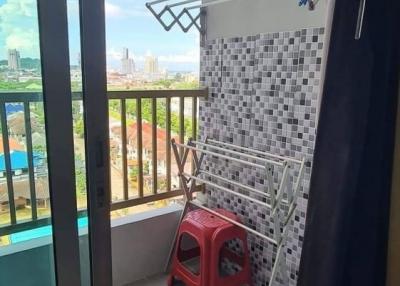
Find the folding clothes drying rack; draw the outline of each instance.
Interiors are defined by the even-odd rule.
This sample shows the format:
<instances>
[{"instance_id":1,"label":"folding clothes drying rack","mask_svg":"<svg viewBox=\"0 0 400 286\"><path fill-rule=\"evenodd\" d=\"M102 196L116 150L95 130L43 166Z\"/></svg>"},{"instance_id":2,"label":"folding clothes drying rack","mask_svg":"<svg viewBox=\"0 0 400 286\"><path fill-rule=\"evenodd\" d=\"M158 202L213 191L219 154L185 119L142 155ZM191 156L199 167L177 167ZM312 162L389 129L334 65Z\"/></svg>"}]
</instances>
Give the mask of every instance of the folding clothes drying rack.
<instances>
[{"instance_id":1,"label":"folding clothes drying rack","mask_svg":"<svg viewBox=\"0 0 400 286\"><path fill-rule=\"evenodd\" d=\"M305 164L305 159L299 160L218 141L207 138L204 143L189 139L188 144L181 144L172 139L172 146L178 169L178 174L185 198L185 206L181 218L181 222L190 207L200 208L233 224L277 246L276 258L272 270L269 285L273 285L278 273L283 277L288 274L288 269L284 260L286 256L284 252L288 237L288 229L297 205L297 200L304 174ZM198 189L197 182L213 189L216 189L246 200L270 210L274 231L271 237L223 215L195 201L193 195ZM202 166L207 157L213 157L237 163L264 171L266 176L267 185L266 189L262 191L246 185L203 170ZM194 165L192 174L185 173L185 166L190 152L192 154ZM274 168L280 168L278 179L277 190L274 186ZM222 186L214 181L237 187L238 191ZM175 243L173 244L167 264L168 268L174 249ZM253 197L243 193L253 193ZM213 182L206 178L213 178ZM257 196L264 199L256 198Z\"/></svg>"},{"instance_id":2,"label":"folding clothes drying rack","mask_svg":"<svg viewBox=\"0 0 400 286\"><path fill-rule=\"evenodd\" d=\"M206 32L206 28L204 19L205 13L205 8L215 5L218 5L223 3L233 1L231 0L211 0L206 2L201 0L155 0L146 3L146 6L153 15L166 31L170 31L173 26L177 24L181 28L183 32L187 33L194 26L203 36ZM304 6L308 5L309 10L314 10L319 0L299 0L299 6ZM165 4L161 9L155 7L160 5L158 4ZM168 15L173 18L172 19L168 18ZM184 21L185 17L187 21Z\"/></svg>"}]
</instances>

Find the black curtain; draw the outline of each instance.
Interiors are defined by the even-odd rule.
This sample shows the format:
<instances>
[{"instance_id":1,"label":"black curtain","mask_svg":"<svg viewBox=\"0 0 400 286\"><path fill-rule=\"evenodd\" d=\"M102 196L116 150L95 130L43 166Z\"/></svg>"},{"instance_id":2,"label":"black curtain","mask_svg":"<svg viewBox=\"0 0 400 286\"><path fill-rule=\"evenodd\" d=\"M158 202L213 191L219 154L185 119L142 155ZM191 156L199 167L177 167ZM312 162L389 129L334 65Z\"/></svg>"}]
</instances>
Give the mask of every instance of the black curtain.
<instances>
[{"instance_id":1,"label":"black curtain","mask_svg":"<svg viewBox=\"0 0 400 286\"><path fill-rule=\"evenodd\" d=\"M400 8L398 0L367 0L362 37L358 42L354 38L360 0L336 0L333 18L331 39L328 57L326 76L321 106L312 175L306 226L299 276L298 286L341 286L354 285L367 286L372 285L381 286L385 285L392 164L399 75Z\"/></svg>"}]
</instances>

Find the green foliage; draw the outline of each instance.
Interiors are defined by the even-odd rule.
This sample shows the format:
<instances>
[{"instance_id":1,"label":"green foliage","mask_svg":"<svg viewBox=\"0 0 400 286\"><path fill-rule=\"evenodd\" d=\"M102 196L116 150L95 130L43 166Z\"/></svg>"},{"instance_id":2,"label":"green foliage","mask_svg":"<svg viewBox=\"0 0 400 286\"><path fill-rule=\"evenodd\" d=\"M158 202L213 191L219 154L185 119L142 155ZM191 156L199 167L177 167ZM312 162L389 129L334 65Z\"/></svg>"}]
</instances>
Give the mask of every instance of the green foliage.
<instances>
[{"instance_id":1,"label":"green foliage","mask_svg":"<svg viewBox=\"0 0 400 286\"><path fill-rule=\"evenodd\" d=\"M31 58L27 57L29 58L21 58L20 61L22 70L23 69L33 69L40 70L41 68L41 64L40 59L35 58ZM0 65L8 65L8 60L0 60Z\"/></svg>"},{"instance_id":2,"label":"green foliage","mask_svg":"<svg viewBox=\"0 0 400 286\"><path fill-rule=\"evenodd\" d=\"M184 90L195 89L199 88L199 83L197 81L194 81L190 82L179 82L174 84L174 89L180 90Z\"/></svg>"},{"instance_id":3,"label":"green foliage","mask_svg":"<svg viewBox=\"0 0 400 286\"><path fill-rule=\"evenodd\" d=\"M84 123L82 118L79 119L74 122L74 130L76 135L80 138L84 138Z\"/></svg>"},{"instance_id":4,"label":"green foliage","mask_svg":"<svg viewBox=\"0 0 400 286\"><path fill-rule=\"evenodd\" d=\"M156 109L157 115L157 125L161 128L165 128L166 124L166 104L164 100L158 100ZM148 122L152 122L152 104L150 99L143 99L141 104L142 110L142 119ZM136 100L127 100L126 103L127 116L131 118L137 118L137 111ZM171 129L174 134L179 134L180 125L179 114L175 112L171 112ZM110 111L110 115L118 120L121 117L114 117L120 115L120 107L118 101L110 101L109 105ZM187 136L191 136L193 129L192 124L192 120L188 118L184 118L184 129Z\"/></svg>"},{"instance_id":5,"label":"green foliage","mask_svg":"<svg viewBox=\"0 0 400 286\"><path fill-rule=\"evenodd\" d=\"M76 184L76 190L77 196L84 196L86 193L86 175L83 169L81 168L76 168L75 174Z\"/></svg>"},{"instance_id":6,"label":"green foliage","mask_svg":"<svg viewBox=\"0 0 400 286\"><path fill-rule=\"evenodd\" d=\"M32 148L34 153L45 154L47 153L46 146L38 145L34 145Z\"/></svg>"},{"instance_id":7,"label":"green foliage","mask_svg":"<svg viewBox=\"0 0 400 286\"><path fill-rule=\"evenodd\" d=\"M158 178L157 184L157 186L158 184L157 189L162 190L166 190L167 188L167 182L166 178Z\"/></svg>"},{"instance_id":8,"label":"green foliage","mask_svg":"<svg viewBox=\"0 0 400 286\"><path fill-rule=\"evenodd\" d=\"M133 166L135 167L131 168L129 175L130 175L131 180L136 181L139 174L139 168L137 166Z\"/></svg>"},{"instance_id":9,"label":"green foliage","mask_svg":"<svg viewBox=\"0 0 400 286\"><path fill-rule=\"evenodd\" d=\"M84 159L82 155L78 153L75 153L75 173L76 189L76 193L78 197L85 196L86 194L86 180L85 163Z\"/></svg>"},{"instance_id":10,"label":"green foliage","mask_svg":"<svg viewBox=\"0 0 400 286\"><path fill-rule=\"evenodd\" d=\"M155 85L163 87L165 89L170 89L172 84L174 83L174 80L161 80L157 81L153 84Z\"/></svg>"},{"instance_id":11,"label":"green foliage","mask_svg":"<svg viewBox=\"0 0 400 286\"><path fill-rule=\"evenodd\" d=\"M21 58L20 61L22 70L23 69L33 69L40 70L41 68L41 63L40 59L35 58L31 58L27 57L29 58Z\"/></svg>"},{"instance_id":12,"label":"green foliage","mask_svg":"<svg viewBox=\"0 0 400 286\"><path fill-rule=\"evenodd\" d=\"M71 88L72 92L78 92L82 91L82 83L79 81L71 81Z\"/></svg>"},{"instance_id":13,"label":"green foliage","mask_svg":"<svg viewBox=\"0 0 400 286\"><path fill-rule=\"evenodd\" d=\"M28 80L30 81L22 82L10 82L0 81L0 90L3 91L24 91L28 90L33 91L41 91L42 87L42 83L41 80Z\"/></svg>"},{"instance_id":14,"label":"green foliage","mask_svg":"<svg viewBox=\"0 0 400 286\"><path fill-rule=\"evenodd\" d=\"M144 174L149 174L150 172L150 165L149 161L147 161L144 163L143 170Z\"/></svg>"}]
</instances>

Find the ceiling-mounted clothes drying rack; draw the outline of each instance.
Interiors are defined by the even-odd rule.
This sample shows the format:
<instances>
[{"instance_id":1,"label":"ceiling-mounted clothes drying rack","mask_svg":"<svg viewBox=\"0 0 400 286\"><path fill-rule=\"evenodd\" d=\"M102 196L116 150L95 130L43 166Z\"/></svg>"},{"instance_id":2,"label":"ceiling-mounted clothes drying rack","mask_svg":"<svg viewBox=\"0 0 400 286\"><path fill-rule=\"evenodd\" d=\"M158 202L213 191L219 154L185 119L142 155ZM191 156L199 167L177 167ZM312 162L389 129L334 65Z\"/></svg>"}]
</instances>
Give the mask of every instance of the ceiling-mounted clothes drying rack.
<instances>
[{"instance_id":1,"label":"ceiling-mounted clothes drying rack","mask_svg":"<svg viewBox=\"0 0 400 286\"><path fill-rule=\"evenodd\" d=\"M277 247L277 251L273 266L269 284L273 286L279 272L285 278L289 277L288 269L285 261L288 232L296 208L305 169L305 159L299 160L295 159L218 141L207 138L204 142L195 141L190 139L187 144L181 144L172 139L172 147L178 170L178 174L185 198L185 206L181 217L181 221L190 208L200 208L209 212L273 244ZM266 225L272 220L272 234L260 232L240 222L231 219L196 201L193 195L199 190L198 184L206 186L209 191L217 190L250 202L261 207L260 211L265 210ZM260 190L237 181L229 179L201 168L205 161L216 158L235 163L262 171L265 175L266 186L264 190ZM192 174L186 173L185 168L190 153L192 157L194 166ZM172 246L166 269L168 267L174 249Z\"/></svg>"},{"instance_id":2,"label":"ceiling-mounted clothes drying rack","mask_svg":"<svg viewBox=\"0 0 400 286\"><path fill-rule=\"evenodd\" d=\"M156 1L147 2L146 6L153 15L163 27L166 31L170 31L176 24L181 28L183 32L187 33L190 29L194 27L204 36L206 32L205 19L206 12L205 8L215 5L218 5L227 2L234 1L232 0L212 0L205 2L202 0L184 0L180 1L174 0L154 0ZM310 10L314 10L319 0L299 0L299 6L308 6Z\"/></svg>"}]
</instances>

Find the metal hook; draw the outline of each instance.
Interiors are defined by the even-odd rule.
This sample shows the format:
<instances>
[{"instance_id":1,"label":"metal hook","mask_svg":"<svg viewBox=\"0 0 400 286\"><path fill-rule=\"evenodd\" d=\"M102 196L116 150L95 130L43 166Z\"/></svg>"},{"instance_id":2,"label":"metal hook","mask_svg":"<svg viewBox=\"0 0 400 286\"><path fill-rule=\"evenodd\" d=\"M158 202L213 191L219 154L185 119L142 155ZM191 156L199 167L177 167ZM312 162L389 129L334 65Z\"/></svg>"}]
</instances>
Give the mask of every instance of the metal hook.
<instances>
[{"instance_id":1,"label":"metal hook","mask_svg":"<svg viewBox=\"0 0 400 286\"><path fill-rule=\"evenodd\" d=\"M366 0L360 0L360 3L358 15L357 24L355 36L355 40L360 40L361 38L363 25L364 19L365 10L366 6Z\"/></svg>"}]
</instances>

